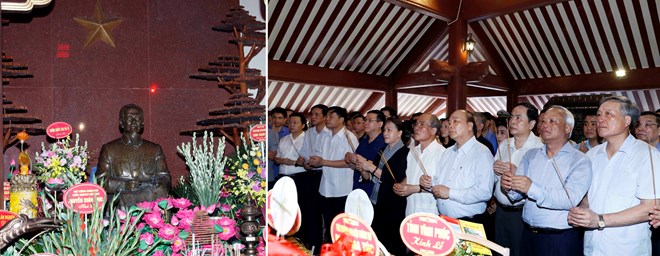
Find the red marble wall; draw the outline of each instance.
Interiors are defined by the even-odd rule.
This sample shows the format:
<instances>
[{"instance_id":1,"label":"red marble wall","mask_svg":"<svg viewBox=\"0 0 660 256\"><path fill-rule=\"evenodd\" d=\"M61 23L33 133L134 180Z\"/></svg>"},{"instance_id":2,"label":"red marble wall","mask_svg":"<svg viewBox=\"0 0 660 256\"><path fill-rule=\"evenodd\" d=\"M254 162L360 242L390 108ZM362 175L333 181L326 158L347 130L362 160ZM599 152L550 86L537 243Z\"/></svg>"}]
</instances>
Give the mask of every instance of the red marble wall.
<instances>
[{"instance_id":1,"label":"red marble wall","mask_svg":"<svg viewBox=\"0 0 660 256\"><path fill-rule=\"evenodd\" d=\"M120 136L118 125L118 113L122 105L135 102L145 110L145 128L143 137L161 145L165 151L168 164L174 179L188 172L184 160L176 154L176 146L191 140L190 136L180 135L180 131L194 127L196 121L206 117L210 109L221 107L223 102L228 99L228 93L213 82L189 79L189 75L219 55L235 54L236 47L227 43L228 34L212 31L212 27L220 24L229 8L238 5L238 0L205 0L183 1L141 0L124 1L120 0L102 0L101 5L104 13L109 17L119 17L124 21L111 32L116 48L99 41L83 49L88 31L72 19L76 17L93 17L96 1L53 1L50 6L20 17L3 14L3 18L13 18L12 23L2 27L2 50L29 68L35 78L13 80L2 88L7 97L15 103L28 107L28 114L41 118L45 127L55 121L69 122L87 143L92 154L91 165L96 165L101 145ZM46 136L34 136L28 140L31 154L39 149ZM18 151L15 145L4 153L5 171L10 160L16 158ZM61 43L70 46L69 58L57 58L58 47ZM158 84L155 94L150 92L151 84ZM85 124L85 130L78 130L80 122Z\"/></svg>"}]
</instances>

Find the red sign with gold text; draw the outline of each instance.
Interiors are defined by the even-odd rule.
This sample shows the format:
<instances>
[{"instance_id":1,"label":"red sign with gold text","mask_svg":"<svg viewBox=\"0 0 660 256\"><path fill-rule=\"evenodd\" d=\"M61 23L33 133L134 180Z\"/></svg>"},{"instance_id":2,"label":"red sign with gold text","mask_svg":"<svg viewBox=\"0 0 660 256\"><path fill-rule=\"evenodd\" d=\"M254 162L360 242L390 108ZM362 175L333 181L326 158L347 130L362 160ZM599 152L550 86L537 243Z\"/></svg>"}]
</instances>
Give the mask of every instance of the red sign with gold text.
<instances>
[{"instance_id":1,"label":"red sign with gold text","mask_svg":"<svg viewBox=\"0 0 660 256\"><path fill-rule=\"evenodd\" d=\"M449 224L438 216L428 213L416 213L405 218L401 224L400 229L400 234L405 245L412 251L421 255L446 255L452 252L456 242L456 238Z\"/></svg>"},{"instance_id":2,"label":"red sign with gold text","mask_svg":"<svg viewBox=\"0 0 660 256\"><path fill-rule=\"evenodd\" d=\"M7 222L17 217L19 216L15 213L9 211L1 210L0 211L0 227L4 226Z\"/></svg>"},{"instance_id":3,"label":"red sign with gold text","mask_svg":"<svg viewBox=\"0 0 660 256\"><path fill-rule=\"evenodd\" d=\"M331 226L331 237L334 243L342 234L346 234L353 242L352 249L355 255L365 252L369 255L376 255L378 251L377 242L377 237L371 227L362 221L359 217L347 213L343 213L336 216L333 220Z\"/></svg>"},{"instance_id":4,"label":"red sign with gold text","mask_svg":"<svg viewBox=\"0 0 660 256\"><path fill-rule=\"evenodd\" d=\"M71 134L73 129L72 128L68 123L62 122L56 122L49 125L46 130L48 136L55 139L60 139L65 138Z\"/></svg>"},{"instance_id":5,"label":"red sign with gold text","mask_svg":"<svg viewBox=\"0 0 660 256\"><path fill-rule=\"evenodd\" d=\"M96 209L100 208L105 202L107 196L105 190L97 184L89 183L81 183L68 188L63 197L64 204L67 208L71 209L76 212L83 214L87 214L91 213ZM96 201L96 207L94 204Z\"/></svg>"},{"instance_id":6,"label":"red sign with gold text","mask_svg":"<svg viewBox=\"0 0 660 256\"><path fill-rule=\"evenodd\" d=\"M253 141L260 142L265 142L266 140L266 136L267 132L266 128L267 128L265 124L258 124L254 126L253 126L250 131L250 136Z\"/></svg>"}]
</instances>

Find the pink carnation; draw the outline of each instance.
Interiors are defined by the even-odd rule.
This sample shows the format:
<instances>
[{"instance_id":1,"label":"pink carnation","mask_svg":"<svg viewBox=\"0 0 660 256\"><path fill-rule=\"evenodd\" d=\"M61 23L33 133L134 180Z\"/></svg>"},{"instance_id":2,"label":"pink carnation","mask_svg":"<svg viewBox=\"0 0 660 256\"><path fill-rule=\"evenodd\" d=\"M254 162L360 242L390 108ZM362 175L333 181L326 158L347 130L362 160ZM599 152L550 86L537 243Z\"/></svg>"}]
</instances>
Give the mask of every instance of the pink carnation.
<instances>
[{"instance_id":1,"label":"pink carnation","mask_svg":"<svg viewBox=\"0 0 660 256\"><path fill-rule=\"evenodd\" d=\"M191 207L191 203L188 199L184 198L181 198L177 199L171 199L170 201L173 206L180 209L184 209L189 207L190 205Z\"/></svg>"},{"instance_id":2,"label":"pink carnation","mask_svg":"<svg viewBox=\"0 0 660 256\"><path fill-rule=\"evenodd\" d=\"M147 232L140 235L140 240L145 242L148 245L152 245L154 242L154 237L152 233L148 232Z\"/></svg>"},{"instance_id":3,"label":"pink carnation","mask_svg":"<svg viewBox=\"0 0 660 256\"><path fill-rule=\"evenodd\" d=\"M164 221L162 218L160 213L156 211L148 214L144 215L144 221L152 228L159 228L163 227L164 223Z\"/></svg>"},{"instance_id":4,"label":"pink carnation","mask_svg":"<svg viewBox=\"0 0 660 256\"><path fill-rule=\"evenodd\" d=\"M170 224L166 224L159 230L158 235L158 236L166 240L172 240L178 233L178 229Z\"/></svg>"}]
</instances>

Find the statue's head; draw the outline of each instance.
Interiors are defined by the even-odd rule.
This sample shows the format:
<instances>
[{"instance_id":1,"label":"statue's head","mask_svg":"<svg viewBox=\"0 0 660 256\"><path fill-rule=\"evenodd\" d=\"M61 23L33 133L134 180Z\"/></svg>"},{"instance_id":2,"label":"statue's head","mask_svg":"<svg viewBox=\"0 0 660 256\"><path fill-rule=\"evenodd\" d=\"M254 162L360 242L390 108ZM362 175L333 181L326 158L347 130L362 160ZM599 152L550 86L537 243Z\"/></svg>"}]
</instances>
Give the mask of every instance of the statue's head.
<instances>
[{"instance_id":1,"label":"statue's head","mask_svg":"<svg viewBox=\"0 0 660 256\"><path fill-rule=\"evenodd\" d=\"M144 113L141 107L135 104L127 104L121 108L119 118L120 128L123 133L141 133L144 127Z\"/></svg>"}]
</instances>

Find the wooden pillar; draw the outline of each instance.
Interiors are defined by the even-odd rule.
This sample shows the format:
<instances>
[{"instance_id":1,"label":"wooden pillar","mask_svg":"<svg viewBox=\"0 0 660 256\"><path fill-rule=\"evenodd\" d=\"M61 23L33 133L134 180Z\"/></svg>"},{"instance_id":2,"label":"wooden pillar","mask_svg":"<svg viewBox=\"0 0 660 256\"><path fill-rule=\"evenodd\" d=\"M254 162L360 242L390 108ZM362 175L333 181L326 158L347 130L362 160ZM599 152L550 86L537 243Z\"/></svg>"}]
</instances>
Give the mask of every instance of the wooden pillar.
<instances>
[{"instance_id":1,"label":"wooden pillar","mask_svg":"<svg viewBox=\"0 0 660 256\"><path fill-rule=\"evenodd\" d=\"M467 103L467 85L464 79L460 75L460 69L467 64L467 53L463 49L463 44L467 35L467 21L463 19L460 19L449 26L449 43L448 47L449 55L448 63L456 68L456 72L453 77L449 82L448 86L447 109L447 116L451 115L456 109L466 109Z\"/></svg>"},{"instance_id":2,"label":"wooden pillar","mask_svg":"<svg viewBox=\"0 0 660 256\"><path fill-rule=\"evenodd\" d=\"M393 83L388 85L388 89L385 92L385 106L386 106L392 107L397 110L397 114L399 112L398 105L398 100L397 91L394 84Z\"/></svg>"},{"instance_id":3,"label":"wooden pillar","mask_svg":"<svg viewBox=\"0 0 660 256\"><path fill-rule=\"evenodd\" d=\"M506 110L510 112L513 109L514 105L518 104L519 102L519 92L515 88L511 88L507 93L507 108Z\"/></svg>"}]
</instances>

